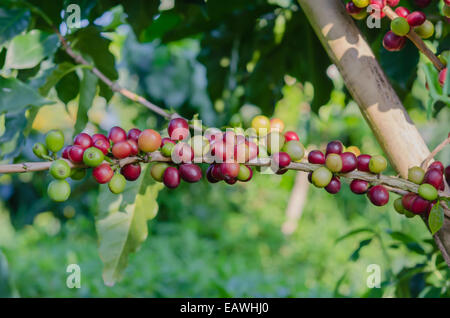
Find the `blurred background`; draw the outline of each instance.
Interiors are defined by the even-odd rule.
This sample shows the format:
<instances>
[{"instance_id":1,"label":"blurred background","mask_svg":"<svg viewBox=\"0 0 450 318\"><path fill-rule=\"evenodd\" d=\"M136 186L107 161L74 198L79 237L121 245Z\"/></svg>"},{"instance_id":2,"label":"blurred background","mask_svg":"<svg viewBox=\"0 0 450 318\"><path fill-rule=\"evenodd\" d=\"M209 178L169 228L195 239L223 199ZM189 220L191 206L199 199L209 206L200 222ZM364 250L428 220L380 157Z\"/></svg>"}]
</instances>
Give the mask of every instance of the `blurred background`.
<instances>
[{"instance_id":1,"label":"blurred background","mask_svg":"<svg viewBox=\"0 0 450 318\"><path fill-rule=\"evenodd\" d=\"M69 200L61 204L52 203L45 193L50 178L47 172L0 175L0 297L33 297L413 297L448 296L449 272L424 224L419 218L408 219L396 213L392 206L395 194L386 207L375 207L363 196L355 196L345 183L339 194L333 195L310 186L303 176L290 171L283 176L255 174L252 182L234 185L201 183L183 184L176 190L162 189L157 198L159 209L156 218L149 222L149 236L137 253L131 255L123 280L110 287L104 286L94 221L97 210L100 187L91 178L72 182L72 194ZM347 146L356 145L364 153L383 154L377 142L345 88L337 69L328 59L298 5L290 0L209 2L206 9L192 1L146 1L153 11L141 11L140 19L132 15L131 4L117 4L105 10L81 4L84 30L70 30L63 22L59 29L69 37L86 38L85 46L97 46L88 34L96 33L112 56L118 82L123 86L144 96L162 107L172 109L189 118L198 115L206 125L222 128L228 126L247 127L254 115L261 114L282 119L288 130L296 130L304 144L314 148L323 148L329 140L339 139ZM35 161L31 148L36 141L42 141L46 132L52 129L63 129L68 142L76 131L105 132L113 126L165 129L167 123L139 104L133 103L116 94L108 96L99 89L82 125L78 116L80 72L73 72L65 76L47 96L56 103L40 107L31 123L26 138L17 135L2 143L3 162ZM449 107L426 108L428 94L419 65L425 63L412 46L401 53L387 53L379 44L384 33L378 30L365 30L376 54L431 150L447 137L450 119ZM17 77L38 88L44 72L67 58L59 49L53 56L42 61L36 70L20 71ZM81 289L66 288L66 266L73 263L81 266ZM367 282L369 264L380 264L382 288L368 289ZM0 136L5 134L7 117L4 113L0 118ZM437 159L449 164L450 151L446 148ZM437 49L446 39L428 42Z\"/></svg>"}]
</instances>

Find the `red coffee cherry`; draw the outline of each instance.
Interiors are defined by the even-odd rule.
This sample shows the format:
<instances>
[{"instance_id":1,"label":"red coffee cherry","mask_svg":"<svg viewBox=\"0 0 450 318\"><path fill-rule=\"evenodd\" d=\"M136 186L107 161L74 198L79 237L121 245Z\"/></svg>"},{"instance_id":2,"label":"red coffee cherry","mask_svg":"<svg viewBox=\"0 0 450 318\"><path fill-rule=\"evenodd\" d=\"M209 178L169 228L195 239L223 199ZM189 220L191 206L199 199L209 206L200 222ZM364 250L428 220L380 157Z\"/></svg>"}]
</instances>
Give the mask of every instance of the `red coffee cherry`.
<instances>
[{"instance_id":1,"label":"red coffee cherry","mask_svg":"<svg viewBox=\"0 0 450 318\"><path fill-rule=\"evenodd\" d=\"M367 195L369 199L372 203L373 204L377 206L383 206L387 204L389 200L389 194L385 187L381 185L378 185L371 187L367 193Z\"/></svg>"},{"instance_id":2,"label":"red coffee cherry","mask_svg":"<svg viewBox=\"0 0 450 318\"><path fill-rule=\"evenodd\" d=\"M414 0L414 2L418 7L423 8L427 7L431 2L433 0Z\"/></svg>"},{"instance_id":3,"label":"red coffee cherry","mask_svg":"<svg viewBox=\"0 0 450 318\"><path fill-rule=\"evenodd\" d=\"M138 139L141 132L141 130L137 128L133 128L128 131L127 138L128 139L135 140L133 141L138 142Z\"/></svg>"},{"instance_id":4,"label":"red coffee cherry","mask_svg":"<svg viewBox=\"0 0 450 318\"><path fill-rule=\"evenodd\" d=\"M335 194L339 192L341 188L341 183L339 177L334 176L331 180L330 182L325 188L326 191L331 194Z\"/></svg>"},{"instance_id":5,"label":"red coffee cherry","mask_svg":"<svg viewBox=\"0 0 450 318\"><path fill-rule=\"evenodd\" d=\"M395 10L395 11L400 17L407 18L407 17L410 13L410 12L407 8L400 6L402 7L397 7Z\"/></svg>"},{"instance_id":6,"label":"red coffee cherry","mask_svg":"<svg viewBox=\"0 0 450 318\"><path fill-rule=\"evenodd\" d=\"M341 142L336 140L337 141L332 141L328 143L326 148L326 152L325 156L326 156L331 153L340 154L341 154L343 150L343 146Z\"/></svg>"},{"instance_id":7,"label":"red coffee cherry","mask_svg":"<svg viewBox=\"0 0 450 318\"><path fill-rule=\"evenodd\" d=\"M429 169L425 174L423 183L425 183L429 184L433 186L437 189L439 190L441 188L443 181L443 175L441 172L441 170L435 168L433 169Z\"/></svg>"},{"instance_id":8,"label":"red coffee cherry","mask_svg":"<svg viewBox=\"0 0 450 318\"><path fill-rule=\"evenodd\" d=\"M130 144L131 148L131 151L130 156L134 156L138 155L139 151L138 144L135 140L131 139L129 139L126 141Z\"/></svg>"},{"instance_id":9,"label":"red coffee cherry","mask_svg":"<svg viewBox=\"0 0 450 318\"><path fill-rule=\"evenodd\" d=\"M419 26L423 24L426 20L426 16L423 12L419 11L414 11L407 16L407 21L410 26L413 27Z\"/></svg>"},{"instance_id":10,"label":"red coffee cherry","mask_svg":"<svg viewBox=\"0 0 450 318\"><path fill-rule=\"evenodd\" d=\"M173 189L177 187L180 183L180 174L177 168L173 167L169 167L164 171L163 178L163 183L164 183L166 187Z\"/></svg>"},{"instance_id":11,"label":"red coffee cherry","mask_svg":"<svg viewBox=\"0 0 450 318\"><path fill-rule=\"evenodd\" d=\"M357 14L361 12L362 10L363 9L358 7L351 1L346 4L346 11L350 14Z\"/></svg>"},{"instance_id":12,"label":"red coffee cherry","mask_svg":"<svg viewBox=\"0 0 450 318\"><path fill-rule=\"evenodd\" d=\"M97 140L102 139L107 142L108 142L108 139L105 135L101 134L94 134L91 138L93 143L95 143Z\"/></svg>"},{"instance_id":13,"label":"red coffee cherry","mask_svg":"<svg viewBox=\"0 0 450 318\"><path fill-rule=\"evenodd\" d=\"M442 87L443 87L445 82L447 70L447 68L444 68L441 72L440 70L439 77L439 82Z\"/></svg>"},{"instance_id":14,"label":"red coffee cherry","mask_svg":"<svg viewBox=\"0 0 450 318\"><path fill-rule=\"evenodd\" d=\"M120 159L126 158L126 157L130 156L132 152L132 148L130 144L126 141L120 141L122 142L115 143L112 148L112 154L113 154L115 158Z\"/></svg>"},{"instance_id":15,"label":"red coffee cherry","mask_svg":"<svg viewBox=\"0 0 450 318\"><path fill-rule=\"evenodd\" d=\"M415 195L414 200L412 201L410 213L411 212L415 214L420 214L424 213L429 209L430 205L430 201L428 201L424 199L418 195Z\"/></svg>"},{"instance_id":16,"label":"red coffee cherry","mask_svg":"<svg viewBox=\"0 0 450 318\"><path fill-rule=\"evenodd\" d=\"M231 178L227 177L224 179L226 183L230 185L234 185L237 181L237 178Z\"/></svg>"},{"instance_id":17,"label":"red coffee cherry","mask_svg":"<svg viewBox=\"0 0 450 318\"><path fill-rule=\"evenodd\" d=\"M236 133L234 131L228 130L223 134L222 139L225 142L232 143L233 145L236 144Z\"/></svg>"},{"instance_id":18,"label":"red coffee cherry","mask_svg":"<svg viewBox=\"0 0 450 318\"><path fill-rule=\"evenodd\" d=\"M184 142L180 142L178 143L177 143L172 151L172 161L177 164L182 163L191 163L194 158L194 152L190 145Z\"/></svg>"},{"instance_id":19,"label":"red coffee cherry","mask_svg":"<svg viewBox=\"0 0 450 318\"><path fill-rule=\"evenodd\" d=\"M379 14L380 19L381 18L385 17L385 13L382 11L386 4L386 0L370 0L370 4L373 9L371 13L370 14L374 16L377 10Z\"/></svg>"},{"instance_id":20,"label":"red coffee cherry","mask_svg":"<svg viewBox=\"0 0 450 318\"><path fill-rule=\"evenodd\" d=\"M355 155L351 152L345 152L341 154L342 163L342 167L341 172L345 173L350 172L356 169L357 167L357 159Z\"/></svg>"},{"instance_id":21,"label":"red coffee cherry","mask_svg":"<svg viewBox=\"0 0 450 318\"><path fill-rule=\"evenodd\" d=\"M286 143L287 142L292 140L296 140L299 141L299 137L296 132L292 131L287 131L284 135Z\"/></svg>"},{"instance_id":22,"label":"red coffee cherry","mask_svg":"<svg viewBox=\"0 0 450 318\"><path fill-rule=\"evenodd\" d=\"M194 183L199 181L202 177L202 172L200 168L200 167L195 164L187 163L188 164L184 164L180 165L179 170L181 178L185 181L190 183Z\"/></svg>"},{"instance_id":23,"label":"red coffee cherry","mask_svg":"<svg viewBox=\"0 0 450 318\"><path fill-rule=\"evenodd\" d=\"M71 146L68 152L68 156L71 161L75 163L79 163L83 162L83 157L85 149L84 150L81 146L75 145L73 146Z\"/></svg>"},{"instance_id":24,"label":"red coffee cherry","mask_svg":"<svg viewBox=\"0 0 450 318\"><path fill-rule=\"evenodd\" d=\"M393 7L395 7L399 4L400 0L388 0L386 1L388 6Z\"/></svg>"},{"instance_id":25,"label":"red coffee cherry","mask_svg":"<svg viewBox=\"0 0 450 318\"><path fill-rule=\"evenodd\" d=\"M312 150L314 151L309 152L308 157L308 162L312 164L325 164L325 156L321 151L317 150Z\"/></svg>"},{"instance_id":26,"label":"red coffee cherry","mask_svg":"<svg viewBox=\"0 0 450 318\"><path fill-rule=\"evenodd\" d=\"M240 165L237 163L221 163L220 166L220 170L222 175L225 180L228 179L236 178L238 176L240 168Z\"/></svg>"},{"instance_id":27,"label":"red coffee cherry","mask_svg":"<svg viewBox=\"0 0 450 318\"><path fill-rule=\"evenodd\" d=\"M102 151L104 155L108 154L110 145L109 141L105 140L107 139L98 138L94 143L93 146L97 148Z\"/></svg>"},{"instance_id":28,"label":"red coffee cherry","mask_svg":"<svg viewBox=\"0 0 450 318\"><path fill-rule=\"evenodd\" d=\"M445 170L445 179L448 185L450 186L450 165L446 167Z\"/></svg>"},{"instance_id":29,"label":"red coffee cherry","mask_svg":"<svg viewBox=\"0 0 450 318\"><path fill-rule=\"evenodd\" d=\"M366 154L362 154L357 157L357 168L359 171L370 172L369 165L369 161L370 163L371 156Z\"/></svg>"},{"instance_id":30,"label":"red coffee cherry","mask_svg":"<svg viewBox=\"0 0 450 318\"><path fill-rule=\"evenodd\" d=\"M62 152L62 158L67 159L69 160L70 158L69 157L69 153L71 146L68 146L64 147L64 148Z\"/></svg>"},{"instance_id":31,"label":"red coffee cherry","mask_svg":"<svg viewBox=\"0 0 450 318\"><path fill-rule=\"evenodd\" d=\"M98 183L103 184L108 183L111 179L113 177L114 173L109 164L105 163L104 163L92 169L92 174L94 178Z\"/></svg>"},{"instance_id":32,"label":"red coffee cherry","mask_svg":"<svg viewBox=\"0 0 450 318\"><path fill-rule=\"evenodd\" d=\"M92 146L93 144L91 137L88 134L84 133L79 133L74 139L74 145L76 145L81 147L84 149L86 149Z\"/></svg>"},{"instance_id":33,"label":"red coffee cherry","mask_svg":"<svg viewBox=\"0 0 450 318\"><path fill-rule=\"evenodd\" d=\"M142 131L138 138L138 148L144 152L152 152L156 151L160 147L162 139L159 133L152 129L144 129L146 130Z\"/></svg>"},{"instance_id":34,"label":"red coffee cherry","mask_svg":"<svg viewBox=\"0 0 450 318\"><path fill-rule=\"evenodd\" d=\"M128 138L127 137L125 130L120 127L116 126L110 129L108 136L108 140L112 141L114 144L119 142L124 141Z\"/></svg>"},{"instance_id":35,"label":"red coffee cherry","mask_svg":"<svg viewBox=\"0 0 450 318\"><path fill-rule=\"evenodd\" d=\"M412 206L413 202L418 195L414 193L408 193L402 197L402 204L405 209L411 212L412 212Z\"/></svg>"},{"instance_id":36,"label":"red coffee cherry","mask_svg":"<svg viewBox=\"0 0 450 318\"><path fill-rule=\"evenodd\" d=\"M427 170L436 169L440 170L443 175L444 171L444 164L443 166L442 162L438 161L435 161L431 164L430 164L428 168L427 169Z\"/></svg>"},{"instance_id":37,"label":"red coffee cherry","mask_svg":"<svg viewBox=\"0 0 450 318\"><path fill-rule=\"evenodd\" d=\"M213 164L212 167L213 165L211 172L212 177L219 181L223 180L225 178L223 177L221 169L220 164Z\"/></svg>"},{"instance_id":38,"label":"red coffee cherry","mask_svg":"<svg viewBox=\"0 0 450 318\"><path fill-rule=\"evenodd\" d=\"M397 51L399 51L405 46L406 42L406 38L402 36L399 36L392 32L393 31L388 31L384 37L383 40L383 47L387 50L392 52Z\"/></svg>"},{"instance_id":39,"label":"red coffee cherry","mask_svg":"<svg viewBox=\"0 0 450 318\"><path fill-rule=\"evenodd\" d=\"M181 118L175 118L170 121L168 127L168 131L169 135L172 140L182 140L186 139L189 135L189 127L188 123L185 119Z\"/></svg>"},{"instance_id":40,"label":"red coffee cherry","mask_svg":"<svg viewBox=\"0 0 450 318\"><path fill-rule=\"evenodd\" d=\"M254 142L250 141L247 141L245 142L248 147L249 155L248 161L249 159L249 161L254 159L257 158L257 157L259 153L259 148Z\"/></svg>"},{"instance_id":41,"label":"red coffee cherry","mask_svg":"<svg viewBox=\"0 0 450 318\"><path fill-rule=\"evenodd\" d=\"M276 167L283 168L287 167L291 163L291 159L289 155L285 152L278 152L273 155L272 158Z\"/></svg>"},{"instance_id":42,"label":"red coffee cherry","mask_svg":"<svg viewBox=\"0 0 450 318\"><path fill-rule=\"evenodd\" d=\"M120 173L129 181L134 181L138 179L141 173L141 167L139 163L132 163L126 165L121 168Z\"/></svg>"},{"instance_id":43,"label":"red coffee cherry","mask_svg":"<svg viewBox=\"0 0 450 318\"><path fill-rule=\"evenodd\" d=\"M213 163L212 165L209 166L206 172L206 177L208 181L208 182L212 183L216 183L220 181L219 180L215 178L214 177L212 174L212 170L214 167Z\"/></svg>"},{"instance_id":44,"label":"red coffee cherry","mask_svg":"<svg viewBox=\"0 0 450 318\"><path fill-rule=\"evenodd\" d=\"M368 182L364 180L354 179L350 184L350 188L353 193L360 195L360 194L364 194L368 191L370 186L369 182Z\"/></svg>"}]
</instances>

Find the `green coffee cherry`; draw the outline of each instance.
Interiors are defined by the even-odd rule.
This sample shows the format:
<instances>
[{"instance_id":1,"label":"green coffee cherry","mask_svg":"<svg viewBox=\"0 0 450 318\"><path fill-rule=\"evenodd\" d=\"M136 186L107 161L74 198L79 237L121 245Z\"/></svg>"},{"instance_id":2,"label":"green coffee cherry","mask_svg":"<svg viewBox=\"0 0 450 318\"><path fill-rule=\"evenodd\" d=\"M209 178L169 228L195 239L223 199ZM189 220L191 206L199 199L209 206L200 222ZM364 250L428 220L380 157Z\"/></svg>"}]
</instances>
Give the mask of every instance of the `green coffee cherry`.
<instances>
[{"instance_id":1,"label":"green coffee cherry","mask_svg":"<svg viewBox=\"0 0 450 318\"><path fill-rule=\"evenodd\" d=\"M111 192L115 194L119 194L119 193L123 192L126 186L126 180L124 176L122 174L116 173L111 179L108 184L108 186Z\"/></svg>"},{"instance_id":2,"label":"green coffee cherry","mask_svg":"<svg viewBox=\"0 0 450 318\"><path fill-rule=\"evenodd\" d=\"M267 150L269 154L273 154L279 152L282 148L283 147L285 142L285 138L282 134L277 131L272 131L266 136L265 143Z\"/></svg>"},{"instance_id":3,"label":"green coffee cherry","mask_svg":"<svg viewBox=\"0 0 450 318\"><path fill-rule=\"evenodd\" d=\"M406 19L402 17L398 17L391 21L391 28L392 32L399 36L404 36L409 33L410 29L410 26Z\"/></svg>"},{"instance_id":4,"label":"green coffee cherry","mask_svg":"<svg viewBox=\"0 0 450 318\"><path fill-rule=\"evenodd\" d=\"M412 218L417 215L405 209L404 210L404 215L408 218Z\"/></svg>"},{"instance_id":5,"label":"green coffee cherry","mask_svg":"<svg viewBox=\"0 0 450 318\"><path fill-rule=\"evenodd\" d=\"M303 159L305 152L302 143L296 140L292 140L286 143L285 143L282 149L282 151L287 153L291 158L292 161L299 161Z\"/></svg>"},{"instance_id":6,"label":"green coffee cherry","mask_svg":"<svg viewBox=\"0 0 450 318\"><path fill-rule=\"evenodd\" d=\"M64 144L64 134L59 130L54 130L49 132L46 136L45 141L47 149L55 153L59 151L63 148Z\"/></svg>"},{"instance_id":7,"label":"green coffee cherry","mask_svg":"<svg viewBox=\"0 0 450 318\"><path fill-rule=\"evenodd\" d=\"M311 179L313 184L317 187L322 188L327 186L330 182L333 176L330 170L325 167L318 167L312 174L312 175Z\"/></svg>"},{"instance_id":8,"label":"green coffee cherry","mask_svg":"<svg viewBox=\"0 0 450 318\"><path fill-rule=\"evenodd\" d=\"M162 182L163 178L164 171L169 167L169 164L165 163L157 163L152 166L150 171L151 175L156 181L161 182Z\"/></svg>"},{"instance_id":9,"label":"green coffee cherry","mask_svg":"<svg viewBox=\"0 0 450 318\"><path fill-rule=\"evenodd\" d=\"M433 23L428 20L426 20L423 24L414 28L414 30L421 38L426 39L431 37L434 33L434 27Z\"/></svg>"},{"instance_id":10,"label":"green coffee cherry","mask_svg":"<svg viewBox=\"0 0 450 318\"><path fill-rule=\"evenodd\" d=\"M169 142L168 142L162 147L161 152L165 157L171 157L172 152L175 146L173 143Z\"/></svg>"},{"instance_id":11,"label":"green coffee cherry","mask_svg":"<svg viewBox=\"0 0 450 318\"><path fill-rule=\"evenodd\" d=\"M75 168L77 169L72 169L71 173L70 178L74 180L79 180L83 179L86 175L86 169L82 168Z\"/></svg>"},{"instance_id":12,"label":"green coffee cherry","mask_svg":"<svg viewBox=\"0 0 450 318\"><path fill-rule=\"evenodd\" d=\"M96 167L100 165L104 160L104 156L103 152L99 149L95 147L90 147L84 151L83 157L83 161L87 166L92 167Z\"/></svg>"},{"instance_id":13,"label":"green coffee cherry","mask_svg":"<svg viewBox=\"0 0 450 318\"><path fill-rule=\"evenodd\" d=\"M394 202L394 208L398 213L403 215L404 213L405 215L405 210L402 203L402 198L397 198Z\"/></svg>"},{"instance_id":14,"label":"green coffee cherry","mask_svg":"<svg viewBox=\"0 0 450 318\"><path fill-rule=\"evenodd\" d=\"M248 180L250 176L250 172L249 168L246 167L246 165L242 164L240 166L239 172L237 178L240 181L244 181Z\"/></svg>"},{"instance_id":15,"label":"green coffee cherry","mask_svg":"<svg viewBox=\"0 0 450 318\"><path fill-rule=\"evenodd\" d=\"M69 183L65 180L55 180L51 182L50 183L48 187L47 192L49 196L53 201L60 202L66 201L69 198L71 191Z\"/></svg>"},{"instance_id":16,"label":"green coffee cherry","mask_svg":"<svg viewBox=\"0 0 450 318\"><path fill-rule=\"evenodd\" d=\"M423 169L417 166L413 167L408 170L408 180L416 184L420 184L422 183L424 179L425 173Z\"/></svg>"},{"instance_id":17,"label":"green coffee cherry","mask_svg":"<svg viewBox=\"0 0 450 318\"><path fill-rule=\"evenodd\" d=\"M71 170L68 163L64 160L60 159L53 162L52 163L50 167L50 174L56 179L62 180L67 178L71 175Z\"/></svg>"},{"instance_id":18,"label":"green coffee cherry","mask_svg":"<svg viewBox=\"0 0 450 318\"><path fill-rule=\"evenodd\" d=\"M39 143L34 144L33 149L33 153L39 158L43 159L44 156L48 156L48 151L46 147L43 143L37 142Z\"/></svg>"},{"instance_id":19,"label":"green coffee cherry","mask_svg":"<svg viewBox=\"0 0 450 318\"><path fill-rule=\"evenodd\" d=\"M433 201L437 199L438 197L438 193L436 189L436 188L429 184L423 184L419 186L418 192L420 196L426 200L431 201Z\"/></svg>"},{"instance_id":20,"label":"green coffee cherry","mask_svg":"<svg viewBox=\"0 0 450 318\"><path fill-rule=\"evenodd\" d=\"M368 6L370 4L370 0L352 0L356 7L360 8L364 8Z\"/></svg>"},{"instance_id":21,"label":"green coffee cherry","mask_svg":"<svg viewBox=\"0 0 450 318\"><path fill-rule=\"evenodd\" d=\"M326 167L332 172L339 172L343 169L342 168L343 165L341 156L339 154L331 153L327 155L325 165L326 163Z\"/></svg>"},{"instance_id":22,"label":"green coffee cherry","mask_svg":"<svg viewBox=\"0 0 450 318\"><path fill-rule=\"evenodd\" d=\"M378 174L384 171L387 167L387 163L386 159L383 156L379 155L375 155L377 156L372 156L369 162L369 169L372 173L377 174Z\"/></svg>"}]
</instances>

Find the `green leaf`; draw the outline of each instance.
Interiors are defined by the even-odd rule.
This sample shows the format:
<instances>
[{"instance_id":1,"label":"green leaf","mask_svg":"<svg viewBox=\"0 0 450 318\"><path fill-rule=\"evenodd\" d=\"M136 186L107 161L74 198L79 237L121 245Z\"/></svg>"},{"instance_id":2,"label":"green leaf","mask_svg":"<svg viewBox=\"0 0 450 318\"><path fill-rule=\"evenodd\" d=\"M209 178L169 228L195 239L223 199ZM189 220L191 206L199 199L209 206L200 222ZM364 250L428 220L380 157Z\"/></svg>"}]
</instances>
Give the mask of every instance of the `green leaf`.
<instances>
[{"instance_id":1,"label":"green leaf","mask_svg":"<svg viewBox=\"0 0 450 318\"><path fill-rule=\"evenodd\" d=\"M98 78L89 70L83 69L83 78L80 84L80 95L78 109L77 114L77 118L75 126L75 135L82 131L86 125L88 121L88 111L92 105L94 98L95 98Z\"/></svg>"},{"instance_id":2,"label":"green leaf","mask_svg":"<svg viewBox=\"0 0 450 318\"><path fill-rule=\"evenodd\" d=\"M30 16L30 11L23 9L12 9L8 10L0 7L0 45L11 39L25 30L26 30L29 24Z\"/></svg>"},{"instance_id":3,"label":"green leaf","mask_svg":"<svg viewBox=\"0 0 450 318\"><path fill-rule=\"evenodd\" d=\"M12 291L10 286L8 264L6 259L4 255L0 249L0 297L11 297L12 295Z\"/></svg>"},{"instance_id":4,"label":"green leaf","mask_svg":"<svg viewBox=\"0 0 450 318\"><path fill-rule=\"evenodd\" d=\"M155 217L158 207L156 200L159 191L163 185L155 182L148 171L148 165L143 170L141 176L137 181L128 184L124 192L118 196L111 193L106 185L102 186L98 200L99 204L98 215L96 218L96 226L99 239L99 253L104 265L103 274L103 278L106 285L111 286L120 279L128 263L128 255L138 250L147 237L148 233L147 221Z\"/></svg>"},{"instance_id":5,"label":"green leaf","mask_svg":"<svg viewBox=\"0 0 450 318\"><path fill-rule=\"evenodd\" d=\"M80 90L80 80L76 72L71 72L64 77L57 83L55 87L57 92L58 97L62 102L66 104L77 97Z\"/></svg>"},{"instance_id":6,"label":"green leaf","mask_svg":"<svg viewBox=\"0 0 450 318\"><path fill-rule=\"evenodd\" d=\"M365 240L364 240L360 242L358 248L351 254L350 259L350 260L355 261L359 259L360 253L362 249L363 248L368 245L372 242L372 238L370 238Z\"/></svg>"},{"instance_id":7,"label":"green leaf","mask_svg":"<svg viewBox=\"0 0 450 318\"><path fill-rule=\"evenodd\" d=\"M40 96L34 89L20 81L14 78L5 78L0 76L0 114L6 112L18 112L22 111L30 105L40 106L54 103Z\"/></svg>"},{"instance_id":8,"label":"green leaf","mask_svg":"<svg viewBox=\"0 0 450 318\"><path fill-rule=\"evenodd\" d=\"M37 65L45 58L53 54L56 50L58 48L59 40L57 35L43 32L39 30L33 30L26 34L16 36L11 42L8 49L5 62L5 67L16 69L24 69L31 68Z\"/></svg>"},{"instance_id":9,"label":"green leaf","mask_svg":"<svg viewBox=\"0 0 450 318\"><path fill-rule=\"evenodd\" d=\"M439 230L442 226L444 222L444 209L438 201L433 207L430 212L428 219L428 224L432 235L439 231Z\"/></svg>"},{"instance_id":10,"label":"green leaf","mask_svg":"<svg viewBox=\"0 0 450 318\"><path fill-rule=\"evenodd\" d=\"M408 235L401 232L395 231L387 231L388 234L395 240L402 242L409 250L419 254L422 255L426 254L426 252L420 244L415 239Z\"/></svg>"},{"instance_id":11,"label":"green leaf","mask_svg":"<svg viewBox=\"0 0 450 318\"><path fill-rule=\"evenodd\" d=\"M47 96L51 88L57 84L63 77L79 68L85 68L88 66L80 65L74 65L68 62L64 62L60 64L59 64L57 68L48 76L46 82L39 90L40 94L44 96Z\"/></svg>"},{"instance_id":12,"label":"green leaf","mask_svg":"<svg viewBox=\"0 0 450 318\"><path fill-rule=\"evenodd\" d=\"M359 229L353 230L343 235L337 239L336 239L335 243L337 243L345 239L360 233L366 233L364 232L371 233L375 233L373 229L369 228L361 228Z\"/></svg>"}]
</instances>

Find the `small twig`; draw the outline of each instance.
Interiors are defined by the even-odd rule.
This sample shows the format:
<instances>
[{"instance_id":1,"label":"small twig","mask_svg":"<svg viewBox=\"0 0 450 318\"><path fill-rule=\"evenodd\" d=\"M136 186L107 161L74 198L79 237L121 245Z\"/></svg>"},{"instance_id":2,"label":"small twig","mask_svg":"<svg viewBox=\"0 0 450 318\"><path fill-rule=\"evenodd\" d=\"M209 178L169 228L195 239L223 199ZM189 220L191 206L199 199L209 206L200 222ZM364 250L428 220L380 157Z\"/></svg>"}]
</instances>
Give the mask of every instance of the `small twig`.
<instances>
[{"instance_id":1,"label":"small twig","mask_svg":"<svg viewBox=\"0 0 450 318\"><path fill-rule=\"evenodd\" d=\"M421 166L421 168L425 170L428 166L430 161L448 144L450 144L450 134L449 132L449 136L440 144L432 151L422 163Z\"/></svg>"}]
</instances>

